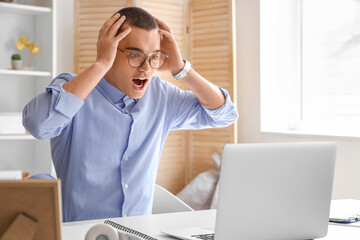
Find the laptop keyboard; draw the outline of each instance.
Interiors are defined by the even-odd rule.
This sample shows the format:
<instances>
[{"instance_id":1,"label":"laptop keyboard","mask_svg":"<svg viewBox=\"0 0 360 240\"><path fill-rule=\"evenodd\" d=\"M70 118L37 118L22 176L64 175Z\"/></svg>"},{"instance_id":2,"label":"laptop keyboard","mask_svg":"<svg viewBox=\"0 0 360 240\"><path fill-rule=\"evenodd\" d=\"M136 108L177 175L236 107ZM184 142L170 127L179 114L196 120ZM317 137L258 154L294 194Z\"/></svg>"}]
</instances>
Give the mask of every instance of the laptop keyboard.
<instances>
[{"instance_id":1,"label":"laptop keyboard","mask_svg":"<svg viewBox=\"0 0 360 240\"><path fill-rule=\"evenodd\" d=\"M214 240L214 235L213 233L211 234L205 234L193 235L190 237L193 237L204 240Z\"/></svg>"}]
</instances>

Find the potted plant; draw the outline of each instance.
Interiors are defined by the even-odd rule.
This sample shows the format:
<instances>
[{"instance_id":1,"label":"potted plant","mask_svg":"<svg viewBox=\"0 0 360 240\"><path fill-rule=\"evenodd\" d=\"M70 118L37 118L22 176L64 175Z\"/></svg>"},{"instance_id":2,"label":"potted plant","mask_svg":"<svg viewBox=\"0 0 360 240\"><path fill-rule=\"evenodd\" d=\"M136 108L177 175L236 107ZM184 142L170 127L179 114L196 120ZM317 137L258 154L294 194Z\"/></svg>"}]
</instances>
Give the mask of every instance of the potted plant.
<instances>
[{"instance_id":1,"label":"potted plant","mask_svg":"<svg viewBox=\"0 0 360 240\"><path fill-rule=\"evenodd\" d=\"M19 54L13 54L11 57L11 61L12 69L17 70L21 69L22 64L21 55Z\"/></svg>"}]
</instances>

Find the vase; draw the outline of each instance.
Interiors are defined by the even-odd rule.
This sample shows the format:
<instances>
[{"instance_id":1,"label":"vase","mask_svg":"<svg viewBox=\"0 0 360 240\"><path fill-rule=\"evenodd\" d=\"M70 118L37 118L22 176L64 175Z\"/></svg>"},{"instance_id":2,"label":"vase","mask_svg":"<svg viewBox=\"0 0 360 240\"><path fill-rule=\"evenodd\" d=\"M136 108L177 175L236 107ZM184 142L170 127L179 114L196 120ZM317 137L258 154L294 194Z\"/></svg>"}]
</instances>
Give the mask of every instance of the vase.
<instances>
[{"instance_id":1,"label":"vase","mask_svg":"<svg viewBox=\"0 0 360 240\"><path fill-rule=\"evenodd\" d=\"M30 53L28 53L27 56L27 66L23 68L26 70L34 70L33 66L32 68L33 55Z\"/></svg>"}]
</instances>

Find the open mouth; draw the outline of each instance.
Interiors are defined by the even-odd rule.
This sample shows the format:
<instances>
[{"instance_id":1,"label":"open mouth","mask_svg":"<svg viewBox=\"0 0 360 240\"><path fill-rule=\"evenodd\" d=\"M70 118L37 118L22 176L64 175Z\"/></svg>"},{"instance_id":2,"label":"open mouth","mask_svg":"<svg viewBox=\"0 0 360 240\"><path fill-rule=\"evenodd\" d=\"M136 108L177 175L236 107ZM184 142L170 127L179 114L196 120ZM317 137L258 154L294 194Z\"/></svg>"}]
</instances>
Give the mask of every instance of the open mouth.
<instances>
[{"instance_id":1,"label":"open mouth","mask_svg":"<svg viewBox=\"0 0 360 240\"><path fill-rule=\"evenodd\" d=\"M143 90L144 87L147 81L147 79L143 78L139 78L137 79L132 79L133 84L136 90Z\"/></svg>"}]
</instances>

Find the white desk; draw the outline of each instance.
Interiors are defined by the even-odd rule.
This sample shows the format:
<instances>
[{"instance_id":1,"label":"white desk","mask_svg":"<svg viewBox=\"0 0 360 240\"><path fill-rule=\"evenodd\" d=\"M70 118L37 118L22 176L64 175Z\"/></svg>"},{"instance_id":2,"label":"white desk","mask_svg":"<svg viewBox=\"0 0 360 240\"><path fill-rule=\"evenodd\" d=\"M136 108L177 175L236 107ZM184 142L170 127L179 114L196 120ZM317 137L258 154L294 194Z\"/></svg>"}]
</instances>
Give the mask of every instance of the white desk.
<instances>
[{"instance_id":1,"label":"white desk","mask_svg":"<svg viewBox=\"0 0 360 240\"><path fill-rule=\"evenodd\" d=\"M169 228L195 227L198 226L214 226L215 224L216 210L203 210L205 211L185 212L144 216L109 219L117 223L144 233L160 240L174 240L174 238L169 237L160 233L160 229ZM87 231L95 224L104 222L104 220L94 220L90 221L64 223L62 229L62 240L83 240ZM330 224L327 237L321 239L326 240L360 240L360 226L342 226Z\"/></svg>"}]
</instances>

